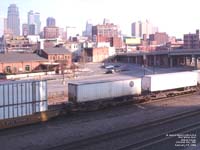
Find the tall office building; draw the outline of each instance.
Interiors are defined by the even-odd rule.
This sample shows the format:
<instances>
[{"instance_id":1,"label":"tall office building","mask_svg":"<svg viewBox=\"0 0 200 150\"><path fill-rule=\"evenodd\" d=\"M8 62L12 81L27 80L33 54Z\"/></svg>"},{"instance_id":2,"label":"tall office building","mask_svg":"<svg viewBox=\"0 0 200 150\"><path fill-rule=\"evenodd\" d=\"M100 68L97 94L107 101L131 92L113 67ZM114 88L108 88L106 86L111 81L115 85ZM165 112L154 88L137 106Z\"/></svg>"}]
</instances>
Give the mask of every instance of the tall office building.
<instances>
[{"instance_id":1,"label":"tall office building","mask_svg":"<svg viewBox=\"0 0 200 150\"><path fill-rule=\"evenodd\" d=\"M36 12L35 15L35 32L38 36L40 34L41 28L40 14L41 13Z\"/></svg>"},{"instance_id":2,"label":"tall office building","mask_svg":"<svg viewBox=\"0 0 200 150\"><path fill-rule=\"evenodd\" d=\"M22 34L23 36L27 36L29 33L29 25L27 24L23 24L22 27Z\"/></svg>"},{"instance_id":3,"label":"tall office building","mask_svg":"<svg viewBox=\"0 0 200 150\"><path fill-rule=\"evenodd\" d=\"M141 22L135 22L133 23L132 24L132 36L136 37L140 37L140 26Z\"/></svg>"},{"instance_id":4,"label":"tall office building","mask_svg":"<svg viewBox=\"0 0 200 150\"><path fill-rule=\"evenodd\" d=\"M144 33L148 39L150 34L156 34L154 33L158 32L158 28L153 26L147 19L146 21L142 22L140 21L132 23L131 29L132 31L132 36L137 37L143 38Z\"/></svg>"},{"instance_id":5,"label":"tall office building","mask_svg":"<svg viewBox=\"0 0 200 150\"><path fill-rule=\"evenodd\" d=\"M46 21L46 26L49 27L55 27L56 26L56 22L55 18L51 17L48 17Z\"/></svg>"},{"instance_id":6,"label":"tall office building","mask_svg":"<svg viewBox=\"0 0 200 150\"><path fill-rule=\"evenodd\" d=\"M86 23L86 27L84 33L83 31L83 36L88 37L90 39L92 39L92 28L93 24L92 24L91 20L88 20Z\"/></svg>"},{"instance_id":7,"label":"tall office building","mask_svg":"<svg viewBox=\"0 0 200 150\"><path fill-rule=\"evenodd\" d=\"M35 35L36 31L36 27L35 24L32 24L28 25L29 36L30 35Z\"/></svg>"},{"instance_id":8,"label":"tall office building","mask_svg":"<svg viewBox=\"0 0 200 150\"><path fill-rule=\"evenodd\" d=\"M12 4L8 7L7 22L7 29L15 36L19 36L20 34L20 24L19 11L17 6L15 5L17 4Z\"/></svg>"},{"instance_id":9,"label":"tall office building","mask_svg":"<svg viewBox=\"0 0 200 150\"><path fill-rule=\"evenodd\" d=\"M34 34L38 35L40 33L41 25L40 17L40 13L36 12L33 12L32 10L28 12L28 25L32 26L32 28L34 23L35 27L35 33Z\"/></svg>"},{"instance_id":10,"label":"tall office building","mask_svg":"<svg viewBox=\"0 0 200 150\"><path fill-rule=\"evenodd\" d=\"M144 37L143 36L145 33L146 37L149 37L148 32L148 23L146 20L145 22L141 22L140 27L140 37Z\"/></svg>"},{"instance_id":11,"label":"tall office building","mask_svg":"<svg viewBox=\"0 0 200 150\"><path fill-rule=\"evenodd\" d=\"M28 21L28 24L33 24L34 22L34 12L32 10L28 12L28 19L27 17Z\"/></svg>"}]
</instances>

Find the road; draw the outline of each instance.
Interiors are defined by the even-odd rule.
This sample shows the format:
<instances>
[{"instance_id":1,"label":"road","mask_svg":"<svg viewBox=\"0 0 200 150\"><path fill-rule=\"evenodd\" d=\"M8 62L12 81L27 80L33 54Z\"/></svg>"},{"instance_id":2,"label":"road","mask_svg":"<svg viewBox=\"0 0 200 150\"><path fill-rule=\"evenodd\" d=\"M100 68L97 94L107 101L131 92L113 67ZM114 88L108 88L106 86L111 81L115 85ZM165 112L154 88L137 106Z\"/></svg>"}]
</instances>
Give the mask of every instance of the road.
<instances>
[{"instance_id":1,"label":"road","mask_svg":"<svg viewBox=\"0 0 200 150\"><path fill-rule=\"evenodd\" d=\"M136 126L153 121L179 113L199 109L200 107L200 95L194 95L190 96L185 96L177 98L174 98L163 101L157 101L149 103L141 104L135 104L124 106L116 107L94 112L81 113L71 114L57 118L48 122L23 127L19 127L14 129L4 130L0 132L0 147L4 150L8 150L12 149L19 150L23 149L34 150L41 150L51 148L59 145L66 144L77 141L96 136L129 128L133 126ZM138 134L138 138L146 137L149 133L143 134L145 135ZM174 126L178 126L181 124L185 124L185 122L180 123ZM158 129L155 130L159 131Z\"/></svg>"}]
</instances>

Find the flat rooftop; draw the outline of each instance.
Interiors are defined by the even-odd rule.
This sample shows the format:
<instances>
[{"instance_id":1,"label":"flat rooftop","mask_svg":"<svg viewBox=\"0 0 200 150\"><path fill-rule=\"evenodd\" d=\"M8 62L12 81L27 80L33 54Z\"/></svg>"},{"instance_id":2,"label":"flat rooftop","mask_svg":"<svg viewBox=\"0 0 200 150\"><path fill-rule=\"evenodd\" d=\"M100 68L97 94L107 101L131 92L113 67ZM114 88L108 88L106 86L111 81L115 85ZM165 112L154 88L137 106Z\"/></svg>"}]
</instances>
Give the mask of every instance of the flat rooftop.
<instances>
[{"instance_id":1,"label":"flat rooftop","mask_svg":"<svg viewBox=\"0 0 200 150\"><path fill-rule=\"evenodd\" d=\"M114 76L112 76L103 78L91 79L82 79L69 82L69 84L81 85L88 84L103 83L117 81L127 80L131 80L140 79L140 78L128 76L118 75Z\"/></svg>"}]
</instances>

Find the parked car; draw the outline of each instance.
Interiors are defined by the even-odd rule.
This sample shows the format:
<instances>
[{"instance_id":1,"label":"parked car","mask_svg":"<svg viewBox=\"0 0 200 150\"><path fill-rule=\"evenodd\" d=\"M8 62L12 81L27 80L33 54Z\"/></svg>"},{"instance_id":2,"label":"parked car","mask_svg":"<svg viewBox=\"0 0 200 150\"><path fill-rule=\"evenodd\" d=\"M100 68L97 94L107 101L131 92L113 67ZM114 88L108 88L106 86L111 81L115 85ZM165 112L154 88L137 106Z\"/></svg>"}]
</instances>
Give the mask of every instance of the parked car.
<instances>
[{"instance_id":1,"label":"parked car","mask_svg":"<svg viewBox=\"0 0 200 150\"><path fill-rule=\"evenodd\" d=\"M119 65L114 65L115 69L116 68L122 67Z\"/></svg>"},{"instance_id":2,"label":"parked car","mask_svg":"<svg viewBox=\"0 0 200 150\"><path fill-rule=\"evenodd\" d=\"M115 73L115 70L113 69L107 69L105 73L106 74L111 74Z\"/></svg>"},{"instance_id":3,"label":"parked car","mask_svg":"<svg viewBox=\"0 0 200 150\"><path fill-rule=\"evenodd\" d=\"M105 69L114 69L114 66L112 65L107 65L109 66L105 66Z\"/></svg>"}]
</instances>

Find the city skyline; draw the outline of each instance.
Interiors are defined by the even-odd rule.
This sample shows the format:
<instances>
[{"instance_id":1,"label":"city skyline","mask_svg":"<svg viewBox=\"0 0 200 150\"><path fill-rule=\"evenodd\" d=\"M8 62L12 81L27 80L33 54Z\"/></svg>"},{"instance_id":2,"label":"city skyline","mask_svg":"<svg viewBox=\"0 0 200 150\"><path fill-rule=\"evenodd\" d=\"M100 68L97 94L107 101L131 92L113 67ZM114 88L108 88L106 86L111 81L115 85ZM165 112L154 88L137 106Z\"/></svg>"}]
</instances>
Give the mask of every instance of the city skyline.
<instances>
[{"instance_id":1,"label":"city skyline","mask_svg":"<svg viewBox=\"0 0 200 150\"><path fill-rule=\"evenodd\" d=\"M60 0L53 0L49 1L45 0L41 1L35 0L31 0L27 2L20 0L8 0L1 4L0 19L0 35L2 35L3 29L3 19L7 17L7 11L10 4L16 4L19 9L20 20L21 26L23 23L27 23L27 14L31 9L35 12L39 12L41 17L42 27L46 26L46 19L49 17L55 17L57 26L64 28L67 26L76 26L81 34L83 30L85 30L86 21L91 19L93 23L96 24L102 23L104 18L108 18L112 22L120 26L122 33L126 34L131 35L131 24L139 20L143 21L147 19L156 26L158 27L160 32L167 32L171 36L176 36L179 38L183 38L183 34L192 33L196 30L200 28L200 14L196 13L196 11L198 8L198 0L185 1L187 0L180 1L176 0L176 1L171 0L167 1L151 0L152 1L143 0L139 1L133 0L126 0L124 1L120 0L116 2L112 0L108 1L104 0L99 1L91 0L87 0L83 1L79 0L66 0L68 1Z\"/></svg>"}]
</instances>

